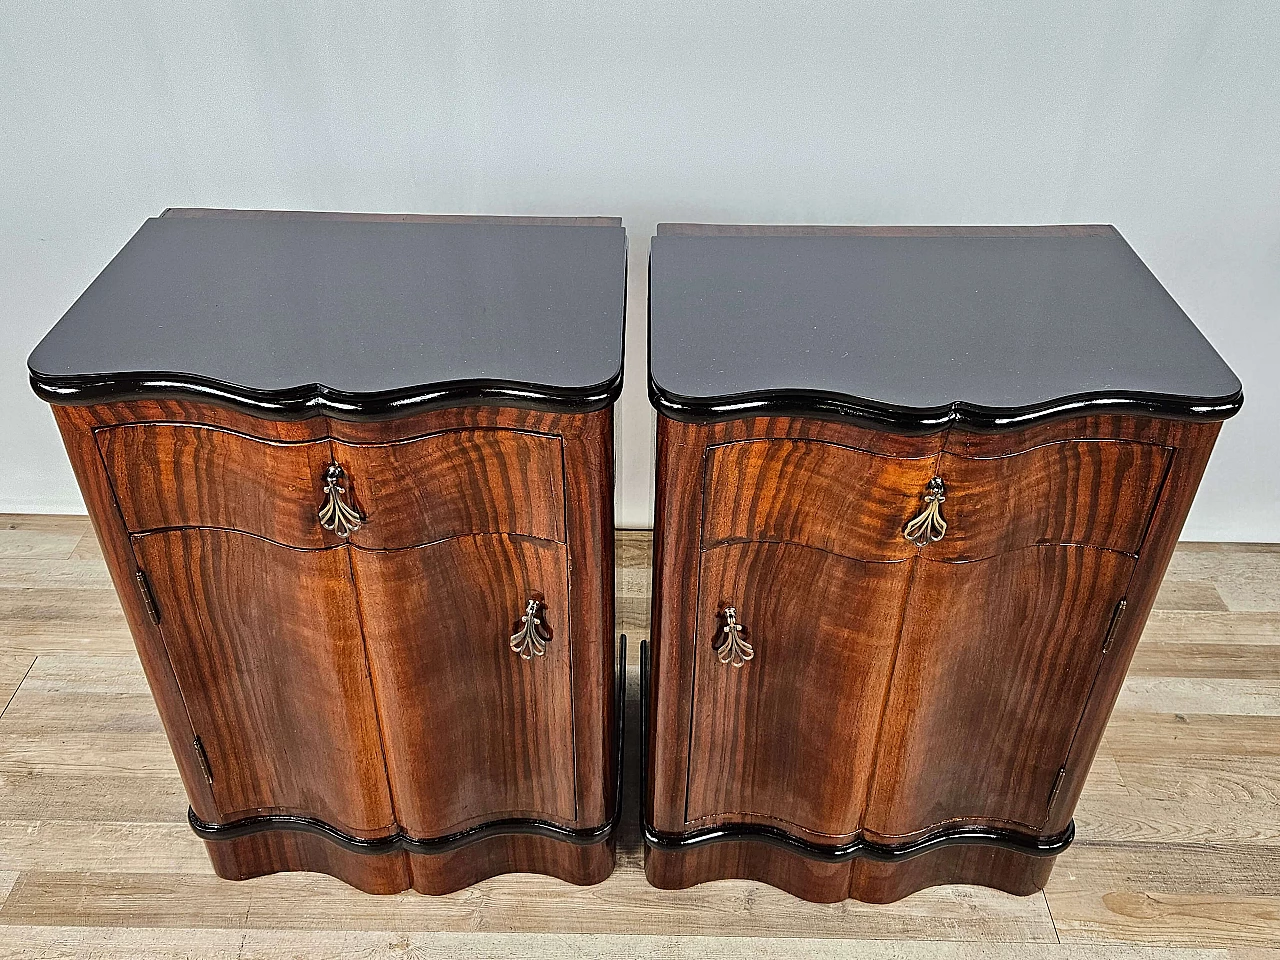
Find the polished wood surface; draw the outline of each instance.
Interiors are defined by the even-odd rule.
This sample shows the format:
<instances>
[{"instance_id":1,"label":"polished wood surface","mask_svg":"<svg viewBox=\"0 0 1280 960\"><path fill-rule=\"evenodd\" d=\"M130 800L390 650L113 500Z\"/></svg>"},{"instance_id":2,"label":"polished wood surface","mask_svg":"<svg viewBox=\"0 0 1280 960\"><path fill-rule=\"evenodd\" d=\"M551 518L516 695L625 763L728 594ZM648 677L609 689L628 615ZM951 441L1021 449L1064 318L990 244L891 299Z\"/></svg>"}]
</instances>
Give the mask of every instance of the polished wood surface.
<instances>
[{"instance_id":1,"label":"polished wood surface","mask_svg":"<svg viewBox=\"0 0 1280 960\"><path fill-rule=\"evenodd\" d=\"M687 424L659 416L657 438L654 550L659 561L655 568L652 605L652 645L655 674L649 736L649 778L653 791L666 799L659 805L646 798L646 815L656 829L678 833L685 829L689 777L688 733L691 728L695 646L677 639L698 637L698 600L694 585L701 562L702 498L695 493L704 489L704 454L708 447L761 440L771 443L748 448L768 450L776 440L812 441L863 450L886 457L935 458L942 446L941 436L913 437L874 431L847 424L806 419L762 418L728 421L711 427Z\"/></svg>"},{"instance_id":2,"label":"polished wood surface","mask_svg":"<svg viewBox=\"0 0 1280 960\"><path fill-rule=\"evenodd\" d=\"M977 459L944 452L936 464L936 474L945 480L947 533L944 539L925 548L922 555L932 559L957 561L980 560L1002 552L1040 544L1077 544L1136 555L1147 529L1172 450L1154 444L1117 440L1060 440L1002 456Z\"/></svg>"},{"instance_id":3,"label":"polished wood surface","mask_svg":"<svg viewBox=\"0 0 1280 960\"><path fill-rule=\"evenodd\" d=\"M541 817L572 826L576 820L569 585L563 545L502 535L453 539L430 546L391 552L354 551L352 557L361 604L370 669L381 712L389 775L400 825L413 837L434 838L502 817ZM552 632L543 655L524 660L509 647L529 597L545 603L541 616Z\"/></svg>"},{"instance_id":4,"label":"polished wood surface","mask_svg":"<svg viewBox=\"0 0 1280 960\"><path fill-rule=\"evenodd\" d=\"M830 838L850 836L859 829L872 765L876 729L890 672L892 649L901 626L902 596L911 573L908 563L863 563L822 551L789 544L745 543L717 547L704 553L699 576L699 618L696 639L687 821L691 825L731 820L775 823ZM723 629L719 612L734 604L755 655L740 668L720 662L715 647ZM796 583L812 584L809 590L795 590Z\"/></svg>"},{"instance_id":5,"label":"polished wood surface","mask_svg":"<svg viewBox=\"0 0 1280 960\"><path fill-rule=\"evenodd\" d=\"M356 836L382 836L395 825L373 695L363 653L355 590L351 584L346 550L299 551L235 531L185 530L135 536L134 550L159 610L161 632L192 726L204 747L216 809L201 816L216 823L264 813L316 817Z\"/></svg>"},{"instance_id":6,"label":"polished wood surface","mask_svg":"<svg viewBox=\"0 0 1280 960\"><path fill-rule=\"evenodd\" d=\"M867 831L885 839L900 839L959 821L1015 826L1035 835L1043 832L1058 771L1068 764L1071 743L1104 653L1104 645L1116 608L1132 575L1134 561L1118 553L1075 546L1035 546L968 563L917 562L897 651L894 680L883 715L878 762L866 820Z\"/></svg>"},{"instance_id":7,"label":"polished wood surface","mask_svg":"<svg viewBox=\"0 0 1280 960\"><path fill-rule=\"evenodd\" d=\"M510 533L564 542L563 445L559 436L501 429L453 430L391 443L361 444L327 440L280 442L203 424L137 423L103 428L95 434L127 527L132 531L191 526L242 530L293 547L318 548L343 542L316 522L317 509L324 499L324 472L331 462L344 468L346 497L368 521L350 536L351 543L373 549L393 549L478 533Z\"/></svg>"},{"instance_id":8,"label":"polished wood surface","mask_svg":"<svg viewBox=\"0 0 1280 960\"><path fill-rule=\"evenodd\" d=\"M127 529L134 532L186 526L241 530L288 546L315 549L340 542L316 523L324 472L332 457L327 441L282 443L200 424L134 423L96 430L95 437Z\"/></svg>"},{"instance_id":9,"label":"polished wood surface","mask_svg":"<svg viewBox=\"0 0 1280 960\"><path fill-rule=\"evenodd\" d=\"M373 897L328 876L292 872L236 884L219 879L185 820L187 797L96 537L84 517L0 516L0 951L19 960L40 958L256 960L286 956L563 957L567 955L742 958L928 956L1020 960L1270 960L1280 935L1280 821L1276 815L1280 753L1280 548L1261 545L1181 544L1174 555L1074 812L1080 834L1041 892L1024 897L968 885L932 887L891 905L806 902L758 881L722 880L671 892L650 885L640 864L638 739L628 738L626 810L618 838L618 867L597 887L578 887L549 876L503 875L443 897ZM647 633L650 604L649 536L623 531L618 535L618 627L631 639L628 730L637 730L635 643Z\"/></svg>"},{"instance_id":10,"label":"polished wood surface","mask_svg":"<svg viewBox=\"0 0 1280 960\"><path fill-rule=\"evenodd\" d=\"M1039 424L1022 431L980 435L954 429L910 442L850 425L776 417L693 425L659 416L653 657L646 816L659 836L685 837L684 847L652 847L650 879L675 886L748 873L818 901L852 895L880 902L961 877L1015 891L1048 877L1046 867L1022 853L988 859L938 850L898 864L819 871L785 867L801 852L736 841L719 853L696 849L694 831L712 822L747 836L760 823L822 848L855 842L901 845L964 829L1013 830L1029 844L1063 836L1166 562L1219 426L1103 415ZM709 647L725 605L766 625L749 638L761 648L784 636L788 657L765 679L766 658L758 655L728 676ZM921 548L903 538L904 526L924 508L925 483L935 475L945 483L944 537ZM802 559L811 552L877 569L875 587L842 585L840 575ZM734 574L726 573L716 555L732 549ZM781 734L765 751L756 747L772 731ZM675 866L680 854L694 858L688 868ZM814 774L800 787L800 768Z\"/></svg>"},{"instance_id":11,"label":"polished wood surface","mask_svg":"<svg viewBox=\"0 0 1280 960\"><path fill-rule=\"evenodd\" d=\"M488 428L444 432L418 439L387 444L332 443L333 459L353 478L350 492L368 521L351 536L351 543L372 549L394 549L474 534L505 533L564 542L563 445L559 436Z\"/></svg>"},{"instance_id":12,"label":"polished wood surface","mask_svg":"<svg viewBox=\"0 0 1280 960\"><path fill-rule=\"evenodd\" d=\"M359 217L301 213L255 216L239 210L222 217L208 210L200 215L148 218L33 350L27 362L38 394L55 404L105 403L131 396L180 396L198 402L215 399L268 418L301 420L321 414L347 420L395 418L416 411L494 402L576 414L605 409L621 390L626 266L626 235L618 220L477 218Z\"/></svg>"},{"instance_id":13,"label":"polished wood surface","mask_svg":"<svg viewBox=\"0 0 1280 960\"><path fill-rule=\"evenodd\" d=\"M434 855L446 858L409 886L442 891L499 871L504 850L511 870L535 869L595 883L613 857L607 829L616 811L612 535L612 411L566 414L486 407L429 411L381 422L268 421L225 407L167 398L54 409L143 658L195 815L214 828L252 816L290 816L383 844L432 838L514 817L532 818L588 838L599 849L584 853L560 834L505 841L499 833L446 853L406 852L424 865ZM261 834L209 840L219 874L235 878L294 868L329 872L365 889L405 889L397 856L375 855L386 875L323 839ZM317 530L324 467L341 463L347 495L367 520L348 541ZM525 663L508 646L530 597L540 599L553 633L546 654ZM130 533L115 487L125 491L138 532ZM142 571L162 622L154 623L137 572ZM294 513L272 526L271 507ZM484 585L488 576L510 577L509 584Z\"/></svg>"},{"instance_id":14,"label":"polished wood surface","mask_svg":"<svg viewBox=\"0 0 1280 960\"><path fill-rule=\"evenodd\" d=\"M760 842L728 842L678 853L652 848L646 851L646 875L660 889L679 890L716 880L735 879L760 881L785 891L804 890L804 899L815 904L835 904L850 897L871 904L891 903L938 884L979 884L1021 897L1037 894L1049 879L1053 861L988 847L966 846L947 848L913 860L891 864L862 859L843 863L826 863L799 857L782 857Z\"/></svg>"},{"instance_id":15,"label":"polished wood surface","mask_svg":"<svg viewBox=\"0 0 1280 960\"><path fill-rule=\"evenodd\" d=\"M1015 432L1039 420L1078 417L1089 412L1218 421L1237 413L1243 400L1239 379L1114 227L736 227L670 230L662 224L650 247L650 398L664 415L692 422L720 421L749 415L834 416L908 432L935 432L948 426Z\"/></svg>"},{"instance_id":16,"label":"polished wood surface","mask_svg":"<svg viewBox=\"0 0 1280 960\"><path fill-rule=\"evenodd\" d=\"M901 560L914 555L915 547L897 534L918 508L918 494L935 472L935 457L889 458L848 446L810 440L778 439L727 443L708 448L704 498L718 508L703 512L702 549L737 540L790 542L862 560ZM832 516L844 518L843 524L833 524Z\"/></svg>"}]
</instances>

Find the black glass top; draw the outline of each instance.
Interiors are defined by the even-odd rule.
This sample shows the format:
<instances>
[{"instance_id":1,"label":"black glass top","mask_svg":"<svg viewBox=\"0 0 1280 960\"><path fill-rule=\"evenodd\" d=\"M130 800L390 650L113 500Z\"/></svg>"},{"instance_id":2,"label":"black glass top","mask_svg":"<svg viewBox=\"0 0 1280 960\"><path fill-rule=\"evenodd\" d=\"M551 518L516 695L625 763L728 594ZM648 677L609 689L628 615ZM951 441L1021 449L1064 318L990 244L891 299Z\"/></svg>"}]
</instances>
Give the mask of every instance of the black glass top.
<instances>
[{"instance_id":1,"label":"black glass top","mask_svg":"<svg viewBox=\"0 0 1280 960\"><path fill-rule=\"evenodd\" d=\"M982 429L1012 428L1039 419L1086 412L1145 412L1203 419L1224 419L1242 402L1240 381L1118 232L1111 227L949 228L763 228L662 225L652 245L650 287L650 395L657 407L670 416L698 422L769 412L845 416L904 429L931 430L958 421Z\"/></svg>"},{"instance_id":2,"label":"black glass top","mask_svg":"<svg viewBox=\"0 0 1280 960\"><path fill-rule=\"evenodd\" d=\"M602 407L617 397L622 375L626 253L625 232L617 220L562 221L489 218L378 218L317 214L202 212L149 219L32 352L28 363L37 392L53 402L88 402L149 395L194 395L244 405L270 416L385 416L427 406L486 401L572 411Z\"/></svg>"}]
</instances>

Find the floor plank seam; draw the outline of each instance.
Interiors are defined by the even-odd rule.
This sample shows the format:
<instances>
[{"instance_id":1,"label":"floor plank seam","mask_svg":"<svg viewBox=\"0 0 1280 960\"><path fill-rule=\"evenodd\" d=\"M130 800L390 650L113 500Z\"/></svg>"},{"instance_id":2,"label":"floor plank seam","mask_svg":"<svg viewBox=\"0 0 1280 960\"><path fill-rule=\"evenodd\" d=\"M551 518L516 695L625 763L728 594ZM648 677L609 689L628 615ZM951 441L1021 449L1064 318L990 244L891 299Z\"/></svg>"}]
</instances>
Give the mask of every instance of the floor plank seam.
<instances>
[{"instance_id":1,"label":"floor plank seam","mask_svg":"<svg viewBox=\"0 0 1280 960\"><path fill-rule=\"evenodd\" d=\"M0 720L2 720L5 713L16 697L22 685L26 680L39 657L35 655L32 659L23 676L15 686L13 692L7 700L3 709L0 709Z\"/></svg>"},{"instance_id":2,"label":"floor plank seam","mask_svg":"<svg viewBox=\"0 0 1280 960\"><path fill-rule=\"evenodd\" d=\"M1054 933L1055 942L1059 944L1063 943L1060 932L1058 929L1056 921L1053 915L1053 911L1047 895L1043 889L1039 891L1039 895L1042 899Z\"/></svg>"}]
</instances>

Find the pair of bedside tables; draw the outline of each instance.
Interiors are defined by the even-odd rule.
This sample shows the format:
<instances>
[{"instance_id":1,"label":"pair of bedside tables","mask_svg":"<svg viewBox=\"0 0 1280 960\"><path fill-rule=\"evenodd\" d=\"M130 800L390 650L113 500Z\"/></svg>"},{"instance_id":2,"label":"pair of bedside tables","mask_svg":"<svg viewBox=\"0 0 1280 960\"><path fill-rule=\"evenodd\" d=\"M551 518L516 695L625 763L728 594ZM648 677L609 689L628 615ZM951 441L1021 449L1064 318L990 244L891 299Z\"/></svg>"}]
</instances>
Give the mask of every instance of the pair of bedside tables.
<instances>
[{"instance_id":1,"label":"pair of bedside tables","mask_svg":"<svg viewBox=\"0 0 1280 960\"><path fill-rule=\"evenodd\" d=\"M173 210L146 223L30 356L33 387L52 404L191 801L190 821L221 876L240 879L283 870L325 871L369 892L448 892L501 872L530 871L593 884L611 872L621 797L625 645L613 637L613 404L621 390L627 242L620 221ZM971 881L1025 894L1040 888L1073 833L1071 814L1220 426L1242 404L1241 384L1112 227L974 228L666 227L653 240L650 277L650 397L659 414L652 639L642 646L641 741L647 876L664 888L735 876L763 880L812 900L892 901L930 884Z\"/></svg>"}]
</instances>

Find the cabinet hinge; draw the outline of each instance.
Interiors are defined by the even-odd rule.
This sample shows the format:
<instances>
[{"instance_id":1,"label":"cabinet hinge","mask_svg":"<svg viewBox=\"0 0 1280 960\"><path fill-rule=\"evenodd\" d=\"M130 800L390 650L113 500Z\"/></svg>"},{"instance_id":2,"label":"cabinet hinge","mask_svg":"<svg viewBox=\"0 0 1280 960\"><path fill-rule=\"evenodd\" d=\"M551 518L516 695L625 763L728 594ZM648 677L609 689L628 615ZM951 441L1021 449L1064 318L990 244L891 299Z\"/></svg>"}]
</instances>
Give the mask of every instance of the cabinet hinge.
<instances>
[{"instance_id":1,"label":"cabinet hinge","mask_svg":"<svg viewBox=\"0 0 1280 960\"><path fill-rule=\"evenodd\" d=\"M214 782L208 757L201 739L197 734L193 741L193 748L207 783L212 786Z\"/></svg>"},{"instance_id":2,"label":"cabinet hinge","mask_svg":"<svg viewBox=\"0 0 1280 960\"><path fill-rule=\"evenodd\" d=\"M144 605L150 618L155 625L160 623L160 613L146 575L143 570L139 569L136 572L136 578Z\"/></svg>"},{"instance_id":3,"label":"cabinet hinge","mask_svg":"<svg viewBox=\"0 0 1280 960\"><path fill-rule=\"evenodd\" d=\"M1067 767L1064 764L1058 771L1053 782L1051 789L1048 796L1047 805L1051 807L1060 786L1065 776Z\"/></svg>"},{"instance_id":4,"label":"cabinet hinge","mask_svg":"<svg viewBox=\"0 0 1280 960\"><path fill-rule=\"evenodd\" d=\"M1127 600L1123 598L1117 603L1112 615L1102 648L1104 654L1108 652L1112 645L1127 605Z\"/></svg>"}]
</instances>

